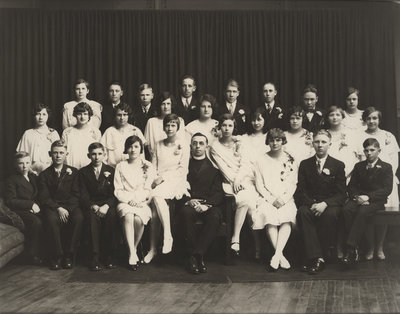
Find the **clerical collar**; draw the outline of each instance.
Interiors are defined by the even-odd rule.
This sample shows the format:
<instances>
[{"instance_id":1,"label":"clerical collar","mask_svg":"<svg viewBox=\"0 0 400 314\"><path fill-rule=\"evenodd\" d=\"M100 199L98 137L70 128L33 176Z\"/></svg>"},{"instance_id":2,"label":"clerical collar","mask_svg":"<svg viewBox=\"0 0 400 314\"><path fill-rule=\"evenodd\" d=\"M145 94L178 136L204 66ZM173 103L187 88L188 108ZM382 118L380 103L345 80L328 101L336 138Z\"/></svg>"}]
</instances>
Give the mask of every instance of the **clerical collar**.
<instances>
[{"instance_id":1,"label":"clerical collar","mask_svg":"<svg viewBox=\"0 0 400 314\"><path fill-rule=\"evenodd\" d=\"M193 156L191 157L195 160L204 160L206 157L206 155L199 157Z\"/></svg>"}]
</instances>

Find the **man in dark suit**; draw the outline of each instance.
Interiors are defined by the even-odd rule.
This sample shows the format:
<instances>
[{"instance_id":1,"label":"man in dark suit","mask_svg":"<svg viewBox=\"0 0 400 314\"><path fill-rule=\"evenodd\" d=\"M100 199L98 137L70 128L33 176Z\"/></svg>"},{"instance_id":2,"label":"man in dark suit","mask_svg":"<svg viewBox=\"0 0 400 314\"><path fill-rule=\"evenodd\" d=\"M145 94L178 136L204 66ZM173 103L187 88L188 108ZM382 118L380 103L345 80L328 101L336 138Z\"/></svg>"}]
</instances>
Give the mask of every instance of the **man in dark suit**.
<instances>
[{"instance_id":1,"label":"man in dark suit","mask_svg":"<svg viewBox=\"0 0 400 314\"><path fill-rule=\"evenodd\" d=\"M224 93L225 101L223 105L219 107L218 117L223 114L228 113L232 114L236 122L237 132L238 135L242 135L251 131L251 127L250 118L251 113L250 108L238 102L237 99L240 93L240 88L238 83L236 80L230 79L225 86L226 86Z\"/></svg>"},{"instance_id":2,"label":"man in dark suit","mask_svg":"<svg viewBox=\"0 0 400 314\"><path fill-rule=\"evenodd\" d=\"M186 125L198 118L198 109L199 103L198 99L194 97L194 93L196 90L196 82L193 76L189 75L185 75L181 80L181 95L177 99L176 114L181 117L182 117Z\"/></svg>"},{"instance_id":3,"label":"man in dark suit","mask_svg":"<svg viewBox=\"0 0 400 314\"><path fill-rule=\"evenodd\" d=\"M316 274L324 268L325 260L329 248L336 243L336 227L339 214L346 198L346 187L344 167L344 163L329 156L328 151L331 144L331 136L329 132L325 130L321 130L314 134L313 143L316 155L308 159L302 161L299 166L297 190L295 194L295 198L298 209L298 216L303 236L306 254L308 262L303 266L303 270L307 271L311 274Z\"/></svg>"},{"instance_id":4,"label":"man in dark suit","mask_svg":"<svg viewBox=\"0 0 400 314\"><path fill-rule=\"evenodd\" d=\"M74 264L74 260L79 242L83 220L83 216L79 207L79 193L78 170L75 168L64 164L67 154L66 146L63 140L59 140L52 143L50 152L49 153L52 159L52 165L42 172L39 177L39 197L40 205L43 210L47 222L49 233L49 238L52 242L51 247L51 251L52 259L50 267L51 270L57 270L61 269L61 260L63 257L63 267L67 269L72 269ZM62 235L67 244L63 247L61 239ZM65 230L63 226L68 227L69 230Z\"/></svg>"},{"instance_id":5,"label":"man in dark suit","mask_svg":"<svg viewBox=\"0 0 400 314\"><path fill-rule=\"evenodd\" d=\"M265 118L265 124L264 128L268 131L273 128L279 128L283 130L285 129L285 113L282 107L276 102L275 98L277 94L276 84L272 82L268 82L263 85L263 93L264 103L260 106L260 110Z\"/></svg>"},{"instance_id":6,"label":"man in dark suit","mask_svg":"<svg viewBox=\"0 0 400 314\"><path fill-rule=\"evenodd\" d=\"M358 256L357 247L366 229L367 219L373 215L377 210L384 210L387 199L391 192L393 187L393 173L391 165L379 159L380 147L379 142L373 138L367 138L363 144L366 160L358 163L355 166L348 187L349 200L343 208L343 214L345 234L347 238L346 244L347 246L343 262L348 265L352 264L358 260Z\"/></svg>"},{"instance_id":7,"label":"man in dark suit","mask_svg":"<svg viewBox=\"0 0 400 314\"><path fill-rule=\"evenodd\" d=\"M92 262L90 268L93 271L98 271L102 269L99 260L101 241L104 245L105 261L106 268L111 269L115 268L115 234L117 226L116 203L116 199L114 195L114 187L113 183L114 177L114 168L103 163L105 155L104 147L101 143L95 142L88 146L88 156L91 161L89 165L80 169L79 174L80 199L82 208L86 214L89 221L91 238L92 258Z\"/></svg>"},{"instance_id":8,"label":"man in dark suit","mask_svg":"<svg viewBox=\"0 0 400 314\"><path fill-rule=\"evenodd\" d=\"M17 152L15 156L16 173L7 178L6 182L5 199L5 204L19 216L20 216L25 226L25 233L26 245L29 261L36 266L42 264L42 261L40 257L40 248L42 228L41 210L37 202L37 192L38 194L37 178L36 174L30 172L31 158L29 154L25 152Z\"/></svg>"},{"instance_id":9,"label":"man in dark suit","mask_svg":"<svg viewBox=\"0 0 400 314\"><path fill-rule=\"evenodd\" d=\"M191 158L189 162L189 171L187 177L190 187L191 198L183 199L184 205L182 209L182 214L184 229L184 237L189 258L187 262L187 267L189 272L195 274L203 273L207 272L207 268L204 263L203 257L211 243L215 238L218 228L221 222L221 205L223 200L222 179L220 172L214 167L206 155L206 150L208 145L208 141L206 136L200 133L193 134L191 142ZM196 237L195 223L200 217L204 222L202 231Z\"/></svg>"},{"instance_id":10,"label":"man in dark suit","mask_svg":"<svg viewBox=\"0 0 400 314\"><path fill-rule=\"evenodd\" d=\"M133 108L133 117L134 125L139 128L144 135L145 128L148 120L153 117L157 116L157 106L152 103L154 96L153 90L150 84L144 83L139 86L139 104Z\"/></svg>"},{"instance_id":11,"label":"man in dark suit","mask_svg":"<svg viewBox=\"0 0 400 314\"><path fill-rule=\"evenodd\" d=\"M320 107L319 109L316 105L318 101L318 91L314 85L309 84L305 89L303 93L303 97L304 107L306 114L304 118L303 117L303 122L302 126L307 130L314 133L323 127L324 122L323 115L324 113Z\"/></svg>"}]
</instances>

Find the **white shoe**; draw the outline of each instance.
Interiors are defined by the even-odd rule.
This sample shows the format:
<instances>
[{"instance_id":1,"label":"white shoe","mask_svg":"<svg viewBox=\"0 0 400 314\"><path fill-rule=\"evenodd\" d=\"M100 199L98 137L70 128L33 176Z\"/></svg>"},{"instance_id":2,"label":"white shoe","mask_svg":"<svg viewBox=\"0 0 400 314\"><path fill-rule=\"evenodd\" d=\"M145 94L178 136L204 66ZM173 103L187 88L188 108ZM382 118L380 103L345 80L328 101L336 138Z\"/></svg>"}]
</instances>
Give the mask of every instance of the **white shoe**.
<instances>
[{"instance_id":1,"label":"white shoe","mask_svg":"<svg viewBox=\"0 0 400 314\"><path fill-rule=\"evenodd\" d=\"M149 264L153 258L157 255L157 252L152 250L150 250L146 255L144 258L144 262L145 264Z\"/></svg>"},{"instance_id":2,"label":"white shoe","mask_svg":"<svg viewBox=\"0 0 400 314\"><path fill-rule=\"evenodd\" d=\"M170 238L164 239L163 244L162 252L163 254L167 254L171 252L172 250L173 239L172 237Z\"/></svg>"},{"instance_id":3,"label":"white shoe","mask_svg":"<svg viewBox=\"0 0 400 314\"><path fill-rule=\"evenodd\" d=\"M287 270L291 268L291 266L287 259L282 255L280 259L279 264L282 269Z\"/></svg>"},{"instance_id":4,"label":"white shoe","mask_svg":"<svg viewBox=\"0 0 400 314\"><path fill-rule=\"evenodd\" d=\"M278 255L274 255L271 259L270 263L270 267L275 271L278 270L280 261L280 259Z\"/></svg>"}]
</instances>

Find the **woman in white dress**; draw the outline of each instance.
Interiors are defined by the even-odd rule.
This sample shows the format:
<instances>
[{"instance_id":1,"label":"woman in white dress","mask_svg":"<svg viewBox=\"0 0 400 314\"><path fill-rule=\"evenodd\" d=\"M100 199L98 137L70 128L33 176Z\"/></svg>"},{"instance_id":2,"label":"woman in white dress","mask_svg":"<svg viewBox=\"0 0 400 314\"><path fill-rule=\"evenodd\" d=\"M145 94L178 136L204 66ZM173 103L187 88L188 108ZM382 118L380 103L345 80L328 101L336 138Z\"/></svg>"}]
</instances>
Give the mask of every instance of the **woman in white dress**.
<instances>
[{"instance_id":1,"label":"woman in white dress","mask_svg":"<svg viewBox=\"0 0 400 314\"><path fill-rule=\"evenodd\" d=\"M115 121L114 125L106 129L101 139L101 143L104 145L106 152L106 156L105 163L114 167L121 161L126 160L128 156L123 152L124 144L127 138L134 135L141 139L142 143L147 143L140 129L128 123L128 121L132 113L130 106L125 103L121 103L113 109L113 112ZM145 154L142 154L143 159Z\"/></svg>"},{"instance_id":2,"label":"woman in white dress","mask_svg":"<svg viewBox=\"0 0 400 314\"><path fill-rule=\"evenodd\" d=\"M343 109L337 106L330 106L326 113L325 120L328 126L328 130L332 137L331 140L331 145L329 149L329 155L341 161L345 164L345 172L348 183L353 169L355 164L360 161L358 153L358 140L356 137L356 132L344 127L343 124L345 114Z\"/></svg>"},{"instance_id":3,"label":"woman in white dress","mask_svg":"<svg viewBox=\"0 0 400 314\"><path fill-rule=\"evenodd\" d=\"M243 152L243 145L241 136L233 136L236 126L234 118L231 114L226 113L222 115L219 121L219 127L221 131L221 137L213 143L210 150L210 154L213 160L222 173L224 178L223 187L225 193L234 195L236 206L236 212L235 214L231 248L236 255L239 255L240 249L240 232L247 214L251 218L259 196L254 185L254 173L250 163L246 158Z\"/></svg>"},{"instance_id":4,"label":"woman in white dress","mask_svg":"<svg viewBox=\"0 0 400 314\"><path fill-rule=\"evenodd\" d=\"M283 149L287 152L294 158L298 167L300 162L314 155L315 153L312 145L313 137L313 133L307 130L302 127L303 120L305 117L305 112L302 107L298 106L292 106L288 111L287 116L289 120L289 126L288 131L285 131L285 135L287 143L284 145Z\"/></svg>"},{"instance_id":5,"label":"woman in white dress","mask_svg":"<svg viewBox=\"0 0 400 314\"><path fill-rule=\"evenodd\" d=\"M153 183L153 187L152 196L153 196L152 207L153 218L151 226L150 243L150 250L144 260L147 264L154 258L157 253L157 244L159 237L159 220L163 227L163 234L164 238L162 252L164 254L168 254L172 249L173 240L171 231L170 212L167 201L176 200L180 199L185 195L190 196L188 191L190 187L186 179L188 171L189 157L190 156L189 147L183 139L178 138L177 134L181 125L181 119L175 114L167 114L163 120L164 130L166 134L166 139L159 141L155 147L152 159L152 162L157 172L157 176Z\"/></svg>"},{"instance_id":6,"label":"woman in white dress","mask_svg":"<svg viewBox=\"0 0 400 314\"><path fill-rule=\"evenodd\" d=\"M258 108L252 113L251 118L252 132L242 135L242 139L245 146L244 151L248 160L252 162L254 158L265 153L270 150L269 146L265 145L266 139L266 129L265 120L266 120L265 116L265 112L262 108Z\"/></svg>"},{"instance_id":7,"label":"woman in white dress","mask_svg":"<svg viewBox=\"0 0 400 314\"><path fill-rule=\"evenodd\" d=\"M166 91L160 94L158 113L157 117L150 118L147 122L145 129L144 136L145 137L150 155L151 157L153 154L157 143L167 137L164 131L163 120L168 114L175 113L176 100L170 92ZM183 119L179 116L179 122L181 127L177 133L177 138L181 139L185 139L186 136Z\"/></svg>"},{"instance_id":8,"label":"woman in white dress","mask_svg":"<svg viewBox=\"0 0 400 314\"><path fill-rule=\"evenodd\" d=\"M189 123L186 127L186 131L188 134L188 138L189 142L193 135L197 133L201 133L205 135L208 141L210 147L216 138L217 139L219 135L218 128L218 121L212 118L216 110L216 100L213 96L208 94L204 94L200 99L200 104L198 107L199 118Z\"/></svg>"},{"instance_id":9,"label":"woman in white dress","mask_svg":"<svg viewBox=\"0 0 400 314\"><path fill-rule=\"evenodd\" d=\"M93 114L92 108L86 102L81 102L74 107L73 114L77 121L76 125L72 127L68 127L63 131L62 138L67 147L66 163L69 165L79 169L89 164L90 160L87 155L88 147L91 143L100 141L101 135L100 129L93 128L89 122Z\"/></svg>"},{"instance_id":10,"label":"woman in white dress","mask_svg":"<svg viewBox=\"0 0 400 314\"><path fill-rule=\"evenodd\" d=\"M359 90L353 87L348 87L346 95L346 105L344 113L343 125L344 127L354 131L356 130L365 129L366 124L362 117L363 111L358 108L359 94Z\"/></svg>"},{"instance_id":11,"label":"woman in white dress","mask_svg":"<svg viewBox=\"0 0 400 314\"><path fill-rule=\"evenodd\" d=\"M290 264L283 254L284 249L291 233L292 224L295 224L297 209L293 197L296 189L297 181L297 166L292 156L283 150L286 139L284 132L280 129L273 129L268 132L266 143L270 146L270 151L260 156L255 163L255 176L256 188L262 197L257 206L256 215L261 217L260 222L255 228L263 229L265 227L268 236L274 248L275 252L271 259L269 266L272 271L276 271L280 267L284 269L290 269Z\"/></svg>"},{"instance_id":12,"label":"woman in white dress","mask_svg":"<svg viewBox=\"0 0 400 314\"><path fill-rule=\"evenodd\" d=\"M59 135L56 130L48 127L47 124L50 113L49 107L40 103L34 105L33 111L34 115L35 127L31 129L26 130L20 140L16 148L16 151L26 151L31 157L31 169L38 174L49 166L50 166L52 162L49 153L52 143L60 139Z\"/></svg>"},{"instance_id":13,"label":"woman in white dress","mask_svg":"<svg viewBox=\"0 0 400 314\"><path fill-rule=\"evenodd\" d=\"M117 206L117 210L123 221L123 228L129 250L129 266L133 271L137 270L139 263L139 259L137 255L137 247L143 235L144 225L146 225L151 218L151 210L149 206L151 199L151 185L156 175L155 169L151 163L141 158L144 146L141 140L138 136L131 136L126 139L124 152L129 155L128 160L121 161L116 167L114 181L115 191L114 193L119 202Z\"/></svg>"},{"instance_id":14,"label":"woman in white dress","mask_svg":"<svg viewBox=\"0 0 400 314\"><path fill-rule=\"evenodd\" d=\"M395 136L390 132L380 129L379 126L382 120L382 116L381 112L373 107L367 107L363 114L363 119L367 125L367 129L359 133L358 138L360 147L359 152L360 157L364 160L365 156L362 152L362 144L366 138L375 138L379 142L381 150L379 157L382 161L389 163L392 167L394 180L392 193L389 195L388 200L385 206L388 210L398 209L399 202L398 191L398 179L396 176L398 165L398 154L400 150ZM384 239L387 231L387 226L378 226L375 228L371 228L367 233L367 238L369 246L366 256L367 261L373 259L375 253L377 258L381 260L385 260L385 256L383 250ZM376 237L374 231L376 228Z\"/></svg>"}]
</instances>

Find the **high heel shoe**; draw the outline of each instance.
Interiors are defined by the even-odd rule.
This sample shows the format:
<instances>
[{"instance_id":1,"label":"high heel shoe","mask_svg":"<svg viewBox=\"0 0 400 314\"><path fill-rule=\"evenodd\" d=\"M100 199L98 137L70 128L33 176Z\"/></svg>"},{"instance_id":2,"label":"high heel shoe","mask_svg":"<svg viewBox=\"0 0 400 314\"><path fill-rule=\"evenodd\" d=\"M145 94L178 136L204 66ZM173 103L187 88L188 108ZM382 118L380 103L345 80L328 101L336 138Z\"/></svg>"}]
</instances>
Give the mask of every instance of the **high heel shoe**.
<instances>
[{"instance_id":1,"label":"high heel shoe","mask_svg":"<svg viewBox=\"0 0 400 314\"><path fill-rule=\"evenodd\" d=\"M291 266L287 259L282 255L279 261L279 265L281 268L285 270L289 270L291 267Z\"/></svg>"},{"instance_id":2,"label":"high heel shoe","mask_svg":"<svg viewBox=\"0 0 400 314\"><path fill-rule=\"evenodd\" d=\"M231 245L231 252L232 252L234 256L239 256L240 254L240 246L239 242L232 242Z\"/></svg>"},{"instance_id":3,"label":"high heel shoe","mask_svg":"<svg viewBox=\"0 0 400 314\"><path fill-rule=\"evenodd\" d=\"M163 244L162 252L163 254L167 254L171 252L172 250L173 240L172 236L171 238L164 239Z\"/></svg>"},{"instance_id":4,"label":"high heel shoe","mask_svg":"<svg viewBox=\"0 0 400 314\"><path fill-rule=\"evenodd\" d=\"M149 264L154 258L157 254L157 252L152 250L150 250L146 255L144 258L144 260L143 260L145 264Z\"/></svg>"},{"instance_id":5,"label":"high heel shoe","mask_svg":"<svg viewBox=\"0 0 400 314\"><path fill-rule=\"evenodd\" d=\"M386 259L385 255L383 251L379 251L381 252L377 252L376 256L377 260L382 261L384 261Z\"/></svg>"},{"instance_id":6,"label":"high heel shoe","mask_svg":"<svg viewBox=\"0 0 400 314\"><path fill-rule=\"evenodd\" d=\"M276 255L274 255L271 259L269 266L269 271L274 272L278 270L280 261L280 257Z\"/></svg>"},{"instance_id":7,"label":"high heel shoe","mask_svg":"<svg viewBox=\"0 0 400 314\"><path fill-rule=\"evenodd\" d=\"M139 242L138 246L137 247L138 263L139 264L144 264L144 254L143 249L142 242Z\"/></svg>"}]
</instances>

